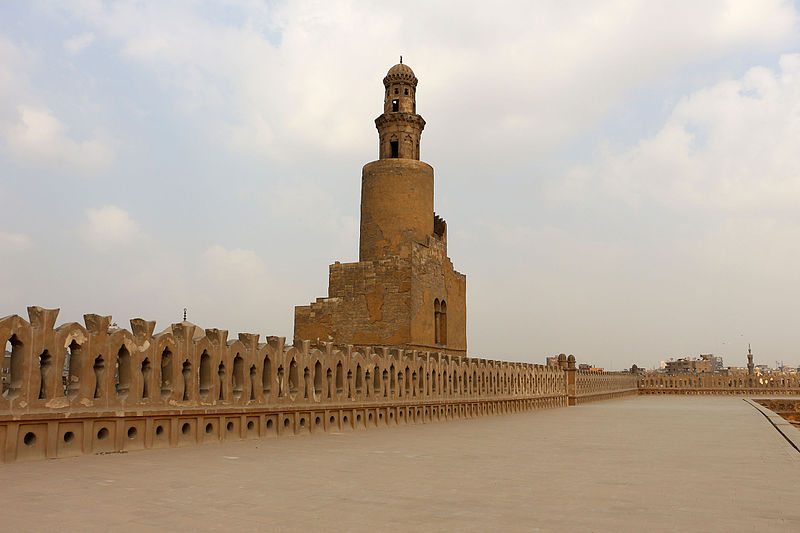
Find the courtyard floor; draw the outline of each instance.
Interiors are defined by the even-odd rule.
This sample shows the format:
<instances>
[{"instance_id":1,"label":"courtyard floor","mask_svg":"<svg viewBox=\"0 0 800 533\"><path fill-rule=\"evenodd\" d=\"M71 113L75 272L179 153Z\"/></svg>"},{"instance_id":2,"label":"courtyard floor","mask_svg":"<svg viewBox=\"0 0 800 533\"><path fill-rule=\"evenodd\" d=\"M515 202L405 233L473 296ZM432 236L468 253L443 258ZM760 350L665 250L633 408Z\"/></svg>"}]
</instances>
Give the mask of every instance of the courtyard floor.
<instances>
[{"instance_id":1,"label":"courtyard floor","mask_svg":"<svg viewBox=\"0 0 800 533\"><path fill-rule=\"evenodd\" d=\"M635 397L568 408L362 432L262 440L0 465L0 528L4 531L100 532L241 531L800 531L800 455L759 411L738 397Z\"/></svg>"}]
</instances>

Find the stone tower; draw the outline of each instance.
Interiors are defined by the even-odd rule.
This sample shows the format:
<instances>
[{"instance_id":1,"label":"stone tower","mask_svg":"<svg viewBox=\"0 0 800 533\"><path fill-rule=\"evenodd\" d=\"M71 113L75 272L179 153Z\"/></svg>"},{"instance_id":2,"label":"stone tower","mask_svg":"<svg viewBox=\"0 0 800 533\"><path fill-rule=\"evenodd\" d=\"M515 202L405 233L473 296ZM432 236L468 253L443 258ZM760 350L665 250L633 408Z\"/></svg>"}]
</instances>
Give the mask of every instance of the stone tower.
<instances>
[{"instance_id":1,"label":"stone tower","mask_svg":"<svg viewBox=\"0 0 800 533\"><path fill-rule=\"evenodd\" d=\"M418 81L412 70L401 62L390 69L384 79L384 111L375 121L379 136L379 159L365 165L362 170L359 263L334 263L329 270L329 296L306 306L296 306L294 336L298 340L321 340L344 344L399 347L456 354L466 354L466 277L455 270L447 254L446 222L434 213L434 187L433 168L420 160L420 141L425 122L416 112L416 93Z\"/></svg>"},{"instance_id":2,"label":"stone tower","mask_svg":"<svg viewBox=\"0 0 800 533\"><path fill-rule=\"evenodd\" d=\"M748 362L747 364L748 374L751 375L754 373L754 369L753 356L751 349L750 344L748 344L748 352L747 356Z\"/></svg>"}]
</instances>

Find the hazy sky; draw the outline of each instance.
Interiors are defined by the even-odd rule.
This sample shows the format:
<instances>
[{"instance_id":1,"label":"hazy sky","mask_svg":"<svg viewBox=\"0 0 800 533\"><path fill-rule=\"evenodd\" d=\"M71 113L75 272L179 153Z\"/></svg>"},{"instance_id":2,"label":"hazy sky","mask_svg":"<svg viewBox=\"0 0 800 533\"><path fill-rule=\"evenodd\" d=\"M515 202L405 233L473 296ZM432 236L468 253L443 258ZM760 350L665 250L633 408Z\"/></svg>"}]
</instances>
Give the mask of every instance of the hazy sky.
<instances>
[{"instance_id":1,"label":"hazy sky","mask_svg":"<svg viewBox=\"0 0 800 533\"><path fill-rule=\"evenodd\" d=\"M0 5L0 315L26 314L26 305L61 307L59 322L82 321L82 313L112 314L122 327L132 316L158 320L158 330L180 320L184 305L197 325L292 337L293 307L327 294L328 263L357 261L360 167L378 156L374 118L382 112L382 78L401 53L419 77L418 110L428 123L422 138L422 156L436 171L436 211L448 221L449 255L467 280L469 355L542 363L546 355L563 352L604 367L651 366L666 358L712 352L741 367L750 341L758 363L800 364L800 5L789 1L653 1L425 2L97 1L46 2L5 0Z\"/></svg>"}]
</instances>

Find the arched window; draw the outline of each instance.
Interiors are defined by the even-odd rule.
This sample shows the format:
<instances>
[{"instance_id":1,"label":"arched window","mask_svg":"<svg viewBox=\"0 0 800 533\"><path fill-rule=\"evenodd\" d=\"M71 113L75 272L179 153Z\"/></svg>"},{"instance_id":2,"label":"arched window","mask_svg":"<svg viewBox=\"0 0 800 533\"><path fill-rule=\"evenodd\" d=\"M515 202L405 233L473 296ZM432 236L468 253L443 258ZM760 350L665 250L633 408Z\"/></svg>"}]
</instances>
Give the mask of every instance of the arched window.
<instances>
[{"instance_id":1,"label":"arched window","mask_svg":"<svg viewBox=\"0 0 800 533\"><path fill-rule=\"evenodd\" d=\"M117 355L116 368L116 393L118 397L125 397L129 394L131 379L131 364L132 366L131 356L127 348L123 344L120 348Z\"/></svg>"},{"instance_id":2,"label":"arched window","mask_svg":"<svg viewBox=\"0 0 800 533\"><path fill-rule=\"evenodd\" d=\"M440 320L441 306L440 302L437 297L434 302L434 323L435 343L440 345Z\"/></svg>"},{"instance_id":3,"label":"arched window","mask_svg":"<svg viewBox=\"0 0 800 533\"><path fill-rule=\"evenodd\" d=\"M250 388L249 401L256 401L255 391L257 387L257 370L255 365L251 365L249 372L250 380Z\"/></svg>"},{"instance_id":4,"label":"arched window","mask_svg":"<svg viewBox=\"0 0 800 533\"><path fill-rule=\"evenodd\" d=\"M360 364L358 364L356 369L355 382L355 390L356 394L361 395L363 388L363 373Z\"/></svg>"},{"instance_id":5,"label":"arched window","mask_svg":"<svg viewBox=\"0 0 800 533\"><path fill-rule=\"evenodd\" d=\"M226 372L224 362L220 362L217 373L218 375L218 386L219 392L218 399L222 402L225 398L225 376Z\"/></svg>"},{"instance_id":6,"label":"arched window","mask_svg":"<svg viewBox=\"0 0 800 533\"><path fill-rule=\"evenodd\" d=\"M49 383L53 365L52 361L52 357L46 349L39 357L40 381L40 391L39 389L38 399L46 399L50 397L52 392L49 387L51 387Z\"/></svg>"},{"instance_id":7,"label":"arched window","mask_svg":"<svg viewBox=\"0 0 800 533\"><path fill-rule=\"evenodd\" d=\"M447 329L446 312L447 308L445 300L440 301L437 299L434 301L435 343L439 345L447 345Z\"/></svg>"},{"instance_id":8,"label":"arched window","mask_svg":"<svg viewBox=\"0 0 800 533\"><path fill-rule=\"evenodd\" d=\"M323 386L323 375L321 361L316 361L314 368L314 389L315 395L321 395Z\"/></svg>"},{"instance_id":9,"label":"arched window","mask_svg":"<svg viewBox=\"0 0 800 533\"><path fill-rule=\"evenodd\" d=\"M338 395L343 393L344 386L343 379L344 381L343 372L343 366L341 361L337 362L335 378L336 386L336 391Z\"/></svg>"},{"instance_id":10,"label":"arched window","mask_svg":"<svg viewBox=\"0 0 800 533\"><path fill-rule=\"evenodd\" d=\"M82 365L82 353L81 346L74 340L72 340L66 351L65 364L67 368L67 380L65 392L69 398L74 398L79 393L80 387L80 376Z\"/></svg>"},{"instance_id":11,"label":"arched window","mask_svg":"<svg viewBox=\"0 0 800 533\"><path fill-rule=\"evenodd\" d=\"M209 394L211 383L211 361L208 353L205 349L200 357L199 380L199 394L202 399L207 399Z\"/></svg>"},{"instance_id":12,"label":"arched window","mask_svg":"<svg viewBox=\"0 0 800 533\"><path fill-rule=\"evenodd\" d=\"M242 357L237 353L233 362L232 385L232 395L235 400L237 400L242 397L244 386L244 370L243 366L244 362Z\"/></svg>"},{"instance_id":13,"label":"arched window","mask_svg":"<svg viewBox=\"0 0 800 533\"><path fill-rule=\"evenodd\" d=\"M6 342L2 368L2 393L6 398L11 399L17 398L20 394L22 390L23 380L23 368L24 346L15 333Z\"/></svg>"},{"instance_id":14,"label":"arched window","mask_svg":"<svg viewBox=\"0 0 800 533\"><path fill-rule=\"evenodd\" d=\"M166 399L170 397L172 393L172 383L173 379L172 372L172 354L169 348L165 348L161 356L160 366L161 370L161 381L160 392L162 397Z\"/></svg>"},{"instance_id":15,"label":"arched window","mask_svg":"<svg viewBox=\"0 0 800 533\"><path fill-rule=\"evenodd\" d=\"M272 372L272 368L271 361L268 354L266 355L263 363L262 376L262 392L265 397L269 396L271 390Z\"/></svg>"},{"instance_id":16,"label":"arched window","mask_svg":"<svg viewBox=\"0 0 800 533\"><path fill-rule=\"evenodd\" d=\"M150 382L152 371L151 364L149 358L145 358L142 362L140 367L142 388L141 389L141 399L149 399L150 395Z\"/></svg>"},{"instance_id":17,"label":"arched window","mask_svg":"<svg viewBox=\"0 0 800 533\"><path fill-rule=\"evenodd\" d=\"M98 355L94 362L93 368L95 376L95 388L93 398L98 399L104 396L104 381L105 363L102 355Z\"/></svg>"},{"instance_id":18,"label":"arched window","mask_svg":"<svg viewBox=\"0 0 800 533\"><path fill-rule=\"evenodd\" d=\"M182 369L181 374L183 382L183 401L191 401L193 392L192 388L193 386L192 373L192 366L189 360L185 360L182 365Z\"/></svg>"},{"instance_id":19,"label":"arched window","mask_svg":"<svg viewBox=\"0 0 800 533\"><path fill-rule=\"evenodd\" d=\"M297 393L298 389L298 381L299 383L298 374L297 363L295 359L292 359L290 363L289 370L288 383L289 393L293 395Z\"/></svg>"}]
</instances>

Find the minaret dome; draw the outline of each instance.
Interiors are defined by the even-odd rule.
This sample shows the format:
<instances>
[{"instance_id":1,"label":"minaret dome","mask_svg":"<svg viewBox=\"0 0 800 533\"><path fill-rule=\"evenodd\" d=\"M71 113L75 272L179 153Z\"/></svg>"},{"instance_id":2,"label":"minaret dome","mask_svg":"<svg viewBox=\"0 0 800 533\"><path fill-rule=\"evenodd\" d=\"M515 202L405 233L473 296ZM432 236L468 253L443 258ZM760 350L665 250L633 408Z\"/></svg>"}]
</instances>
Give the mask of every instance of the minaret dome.
<instances>
[{"instance_id":1,"label":"minaret dome","mask_svg":"<svg viewBox=\"0 0 800 533\"><path fill-rule=\"evenodd\" d=\"M379 159L388 159L395 158L420 160L420 137L425 125L424 119L416 113L416 92L418 81L412 69L401 62L390 68L383 80L385 89L383 114L374 121L379 132Z\"/></svg>"}]
</instances>

